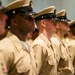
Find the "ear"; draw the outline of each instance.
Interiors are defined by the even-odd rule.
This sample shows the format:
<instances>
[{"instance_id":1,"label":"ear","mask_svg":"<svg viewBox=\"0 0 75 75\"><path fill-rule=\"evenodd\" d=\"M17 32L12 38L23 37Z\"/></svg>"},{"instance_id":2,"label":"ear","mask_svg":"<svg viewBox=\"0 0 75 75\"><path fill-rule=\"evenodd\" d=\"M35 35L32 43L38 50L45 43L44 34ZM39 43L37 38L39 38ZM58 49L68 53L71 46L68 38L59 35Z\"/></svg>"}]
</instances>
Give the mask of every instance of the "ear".
<instances>
[{"instance_id":1,"label":"ear","mask_svg":"<svg viewBox=\"0 0 75 75\"><path fill-rule=\"evenodd\" d=\"M56 23L56 27L58 30L59 26L59 23Z\"/></svg>"},{"instance_id":2,"label":"ear","mask_svg":"<svg viewBox=\"0 0 75 75\"><path fill-rule=\"evenodd\" d=\"M44 27L46 27L46 23L45 20L41 20L41 25Z\"/></svg>"},{"instance_id":3,"label":"ear","mask_svg":"<svg viewBox=\"0 0 75 75\"><path fill-rule=\"evenodd\" d=\"M17 23L16 19L12 19L11 22L13 25L17 25Z\"/></svg>"}]
</instances>

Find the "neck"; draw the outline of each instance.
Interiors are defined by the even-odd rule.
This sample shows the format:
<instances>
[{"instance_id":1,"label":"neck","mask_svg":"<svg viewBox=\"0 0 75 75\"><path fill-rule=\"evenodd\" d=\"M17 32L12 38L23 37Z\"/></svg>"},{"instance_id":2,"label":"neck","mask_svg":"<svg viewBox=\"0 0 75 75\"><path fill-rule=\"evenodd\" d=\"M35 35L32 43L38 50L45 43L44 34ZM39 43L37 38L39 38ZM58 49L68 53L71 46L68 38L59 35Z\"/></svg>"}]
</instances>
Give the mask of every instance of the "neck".
<instances>
[{"instance_id":1,"label":"neck","mask_svg":"<svg viewBox=\"0 0 75 75\"><path fill-rule=\"evenodd\" d=\"M49 41L50 39L52 35L52 34L49 33L45 31L41 32L46 36Z\"/></svg>"},{"instance_id":2,"label":"neck","mask_svg":"<svg viewBox=\"0 0 75 75\"><path fill-rule=\"evenodd\" d=\"M56 31L56 34L61 38L63 38L64 34L59 31Z\"/></svg>"},{"instance_id":3,"label":"neck","mask_svg":"<svg viewBox=\"0 0 75 75\"><path fill-rule=\"evenodd\" d=\"M26 38L27 34L28 33L24 34L18 31L10 31L15 35L22 41L26 41Z\"/></svg>"}]
</instances>

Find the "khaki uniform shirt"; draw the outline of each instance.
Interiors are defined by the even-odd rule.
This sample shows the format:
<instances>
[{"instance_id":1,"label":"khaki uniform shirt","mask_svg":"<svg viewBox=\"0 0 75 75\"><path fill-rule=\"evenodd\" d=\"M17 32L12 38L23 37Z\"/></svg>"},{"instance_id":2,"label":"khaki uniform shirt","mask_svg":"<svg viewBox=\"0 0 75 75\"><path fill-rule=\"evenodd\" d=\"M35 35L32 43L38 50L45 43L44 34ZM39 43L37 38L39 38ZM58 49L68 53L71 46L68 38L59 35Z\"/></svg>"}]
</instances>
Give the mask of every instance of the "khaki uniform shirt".
<instances>
[{"instance_id":1,"label":"khaki uniform shirt","mask_svg":"<svg viewBox=\"0 0 75 75\"><path fill-rule=\"evenodd\" d=\"M74 39L70 39L70 40L67 44L69 50L70 56L71 54L71 58L74 68L74 74L75 72L75 40Z\"/></svg>"},{"instance_id":2,"label":"khaki uniform shirt","mask_svg":"<svg viewBox=\"0 0 75 75\"><path fill-rule=\"evenodd\" d=\"M28 43L29 48L30 48L33 41L32 39L28 39L30 40L26 40L27 45Z\"/></svg>"},{"instance_id":3,"label":"khaki uniform shirt","mask_svg":"<svg viewBox=\"0 0 75 75\"><path fill-rule=\"evenodd\" d=\"M7 70L5 64L3 63L2 56L0 56L0 75L7 75Z\"/></svg>"},{"instance_id":4,"label":"khaki uniform shirt","mask_svg":"<svg viewBox=\"0 0 75 75\"><path fill-rule=\"evenodd\" d=\"M38 37L33 41L32 46L33 51L34 50L36 62L37 71L37 75L57 75L57 65L55 57L54 52L52 48L51 42L46 38L44 34L40 33Z\"/></svg>"},{"instance_id":5,"label":"khaki uniform shirt","mask_svg":"<svg viewBox=\"0 0 75 75\"><path fill-rule=\"evenodd\" d=\"M9 32L7 36L7 37L0 41L0 56L3 56L1 57L3 58L0 57L1 60L2 58L4 65L6 66L7 74L8 75L36 75L36 70L35 72L36 65L35 64L34 55L33 51L27 50L25 46L23 46L21 41L13 34Z\"/></svg>"},{"instance_id":6,"label":"khaki uniform shirt","mask_svg":"<svg viewBox=\"0 0 75 75\"><path fill-rule=\"evenodd\" d=\"M58 48L60 48L60 52L62 54L58 55L60 56L58 67L58 75L73 75L74 73L74 71L71 59L70 60L70 56L67 48L65 44L60 37L56 34L55 33L51 39L52 43L56 45L57 45L56 50ZM59 50L59 49L58 49L58 50Z\"/></svg>"}]
</instances>

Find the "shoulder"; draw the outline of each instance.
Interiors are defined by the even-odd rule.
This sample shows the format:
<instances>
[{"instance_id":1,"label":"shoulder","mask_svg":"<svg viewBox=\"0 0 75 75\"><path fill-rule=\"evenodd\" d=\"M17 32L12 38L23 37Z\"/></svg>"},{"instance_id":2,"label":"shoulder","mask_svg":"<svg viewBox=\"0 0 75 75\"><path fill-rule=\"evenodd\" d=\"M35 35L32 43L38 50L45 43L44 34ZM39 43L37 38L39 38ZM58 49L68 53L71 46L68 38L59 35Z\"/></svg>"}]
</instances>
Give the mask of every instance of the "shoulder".
<instances>
[{"instance_id":1,"label":"shoulder","mask_svg":"<svg viewBox=\"0 0 75 75\"><path fill-rule=\"evenodd\" d=\"M11 44L11 40L8 38L4 38L4 39L0 41L0 48L5 48L8 44L9 46L10 47L9 43L10 44Z\"/></svg>"},{"instance_id":2,"label":"shoulder","mask_svg":"<svg viewBox=\"0 0 75 75\"><path fill-rule=\"evenodd\" d=\"M9 52L7 53L11 52L10 53L14 50L14 45L12 41L10 41L12 40L8 38L4 38L4 39L0 41L0 52L7 52L5 53Z\"/></svg>"},{"instance_id":3,"label":"shoulder","mask_svg":"<svg viewBox=\"0 0 75 75\"><path fill-rule=\"evenodd\" d=\"M59 46L60 44L60 42L58 38L54 37L51 38L52 43Z\"/></svg>"},{"instance_id":4,"label":"shoulder","mask_svg":"<svg viewBox=\"0 0 75 75\"><path fill-rule=\"evenodd\" d=\"M74 41L73 39L69 41L67 45L70 46L75 46L75 39Z\"/></svg>"},{"instance_id":5,"label":"shoulder","mask_svg":"<svg viewBox=\"0 0 75 75\"><path fill-rule=\"evenodd\" d=\"M41 37L39 35L33 42L32 44L39 44L43 43L43 41Z\"/></svg>"}]
</instances>

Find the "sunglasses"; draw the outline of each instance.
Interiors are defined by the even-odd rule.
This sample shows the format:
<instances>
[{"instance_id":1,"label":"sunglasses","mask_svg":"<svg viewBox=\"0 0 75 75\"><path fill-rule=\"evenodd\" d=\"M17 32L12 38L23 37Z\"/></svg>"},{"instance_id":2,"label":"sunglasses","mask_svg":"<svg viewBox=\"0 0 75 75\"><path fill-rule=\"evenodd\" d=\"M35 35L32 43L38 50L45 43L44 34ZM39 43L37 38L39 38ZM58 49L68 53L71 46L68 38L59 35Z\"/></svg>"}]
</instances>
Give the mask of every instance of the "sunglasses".
<instances>
[{"instance_id":1,"label":"sunglasses","mask_svg":"<svg viewBox=\"0 0 75 75\"><path fill-rule=\"evenodd\" d=\"M33 13L19 13L19 15L25 19L30 21L34 21L33 17Z\"/></svg>"}]
</instances>

